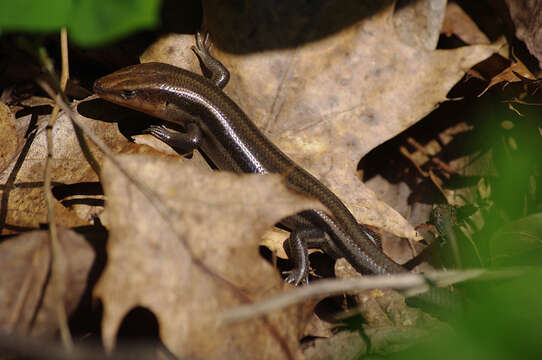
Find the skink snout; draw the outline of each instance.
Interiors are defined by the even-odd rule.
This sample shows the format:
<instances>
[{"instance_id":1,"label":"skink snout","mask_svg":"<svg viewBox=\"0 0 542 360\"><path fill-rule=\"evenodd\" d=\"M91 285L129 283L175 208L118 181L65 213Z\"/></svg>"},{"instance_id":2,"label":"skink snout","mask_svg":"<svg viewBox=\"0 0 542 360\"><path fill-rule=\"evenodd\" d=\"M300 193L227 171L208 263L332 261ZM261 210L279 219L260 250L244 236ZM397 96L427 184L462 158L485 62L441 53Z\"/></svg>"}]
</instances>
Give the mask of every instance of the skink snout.
<instances>
[{"instance_id":1,"label":"skink snout","mask_svg":"<svg viewBox=\"0 0 542 360\"><path fill-rule=\"evenodd\" d=\"M100 80L102 79L99 79L94 82L93 89L94 93L98 95L102 94L104 91L103 84Z\"/></svg>"}]
</instances>

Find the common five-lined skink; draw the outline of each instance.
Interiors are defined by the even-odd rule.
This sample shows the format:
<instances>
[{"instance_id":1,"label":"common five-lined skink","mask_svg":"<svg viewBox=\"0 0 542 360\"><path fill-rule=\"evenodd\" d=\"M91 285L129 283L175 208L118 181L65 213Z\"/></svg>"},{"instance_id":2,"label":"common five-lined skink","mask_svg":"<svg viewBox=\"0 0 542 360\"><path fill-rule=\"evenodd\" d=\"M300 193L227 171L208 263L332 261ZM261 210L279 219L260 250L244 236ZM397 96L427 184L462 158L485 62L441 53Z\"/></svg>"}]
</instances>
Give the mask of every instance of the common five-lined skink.
<instances>
[{"instance_id":1,"label":"common five-lined skink","mask_svg":"<svg viewBox=\"0 0 542 360\"><path fill-rule=\"evenodd\" d=\"M199 58L206 77L163 63L146 63L127 67L99 79L94 84L94 92L100 97L108 101L143 112L166 121L183 125L186 133L173 132L162 126L153 126L147 131L181 152L199 148L210 158L219 169L251 173L281 173L290 187L318 200L329 209L332 216L323 211L311 210L289 217L281 222L293 232L284 246L295 264L294 269L288 273L287 282L298 284L308 279L308 259L307 248L319 247L336 257L345 257L356 270L381 274L398 273L407 271L384 254L375 243L375 234L358 222L339 198L318 180L296 164L263 135L236 103L221 90L229 80L229 73L225 67L209 54L208 37L204 39L198 33L195 46L191 47Z\"/></svg>"}]
</instances>

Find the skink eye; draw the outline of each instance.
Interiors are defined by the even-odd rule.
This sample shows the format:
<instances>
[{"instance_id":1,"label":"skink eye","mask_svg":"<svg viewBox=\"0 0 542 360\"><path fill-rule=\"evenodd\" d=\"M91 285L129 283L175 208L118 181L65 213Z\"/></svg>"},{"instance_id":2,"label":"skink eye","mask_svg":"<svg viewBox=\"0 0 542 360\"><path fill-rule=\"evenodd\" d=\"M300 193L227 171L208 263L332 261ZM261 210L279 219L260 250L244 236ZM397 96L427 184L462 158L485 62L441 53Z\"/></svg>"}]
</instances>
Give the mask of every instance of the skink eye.
<instances>
[{"instance_id":1,"label":"skink eye","mask_svg":"<svg viewBox=\"0 0 542 360\"><path fill-rule=\"evenodd\" d=\"M134 90L122 90L120 94L122 98L126 99L130 99L134 97L136 95L136 91Z\"/></svg>"}]
</instances>

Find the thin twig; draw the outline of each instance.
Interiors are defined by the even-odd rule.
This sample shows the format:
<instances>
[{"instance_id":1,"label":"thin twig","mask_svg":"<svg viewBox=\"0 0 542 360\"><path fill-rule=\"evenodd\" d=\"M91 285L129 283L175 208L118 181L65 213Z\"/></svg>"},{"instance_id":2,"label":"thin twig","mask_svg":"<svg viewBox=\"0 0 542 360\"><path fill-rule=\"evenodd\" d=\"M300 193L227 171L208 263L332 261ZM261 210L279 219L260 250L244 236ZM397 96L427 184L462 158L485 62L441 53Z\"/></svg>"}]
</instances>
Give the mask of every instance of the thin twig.
<instances>
[{"instance_id":1,"label":"thin twig","mask_svg":"<svg viewBox=\"0 0 542 360\"><path fill-rule=\"evenodd\" d=\"M429 170L429 178L435 186L441 193L446 200L447 198L446 193L442 186L442 181L437 175L436 176L432 170Z\"/></svg>"},{"instance_id":2,"label":"thin twig","mask_svg":"<svg viewBox=\"0 0 542 360\"><path fill-rule=\"evenodd\" d=\"M407 138L407 142L415 148L420 152L425 155L429 158L431 159L431 161L440 167L447 173L451 175L452 174L456 174L457 172L451 168L448 164L444 163L443 161L436 157L432 154L424 147L417 141L414 138L411 137Z\"/></svg>"},{"instance_id":3,"label":"thin twig","mask_svg":"<svg viewBox=\"0 0 542 360\"><path fill-rule=\"evenodd\" d=\"M409 160L411 161L411 162L415 167L421 175L422 177L426 177L429 175L424 171L423 171L419 165L417 163L410 152L407 150L405 146L400 146L399 151L399 152Z\"/></svg>"},{"instance_id":4,"label":"thin twig","mask_svg":"<svg viewBox=\"0 0 542 360\"><path fill-rule=\"evenodd\" d=\"M62 341L67 350L73 350L73 341L69 329L64 299L66 291L66 281L65 272L67 267L66 260L64 256L59 242L54 209L54 201L51 189L52 168L53 154L53 141L52 130L57 118L59 111L58 105L55 105L46 128L47 148L47 156L45 165L44 184L44 191L47 207L51 253L50 261L51 281L56 300L55 305L57 318ZM62 68L60 86L63 91L66 87L67 81L69 76L68 63L67 33L66 28L61 28L61 42ZM50 74L53 74L52 64L49 62L43 62Z\"/></svg>"},{"instance_id":5,"label":"thin twig","mask_svg":"<svg viewBox=\"0 0 542 360\"><path fill-rule=\"evenodd\" d=\"M226 323L233 323L264 315L307 300L313 298L318 298L376 288L393 288L399 290L409 290L409 293L418 294L429 290L427 279L438 286L446 286L481 276L487 270L474 269L463 271L439 271L422 274L407 273L390 275L368 276L362 278L341 280L322 280L307 286L295 289L272 297L260 302L239 306L228 310L223 313L220 320Z\"/></svg>"}]
</instances>

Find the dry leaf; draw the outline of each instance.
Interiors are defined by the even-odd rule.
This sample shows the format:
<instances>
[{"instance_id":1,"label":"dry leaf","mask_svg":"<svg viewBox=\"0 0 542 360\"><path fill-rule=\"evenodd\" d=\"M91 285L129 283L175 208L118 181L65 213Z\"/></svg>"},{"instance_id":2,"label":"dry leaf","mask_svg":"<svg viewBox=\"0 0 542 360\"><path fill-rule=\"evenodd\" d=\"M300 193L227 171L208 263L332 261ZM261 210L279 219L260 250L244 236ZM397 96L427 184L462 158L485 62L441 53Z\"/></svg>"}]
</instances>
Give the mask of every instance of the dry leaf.
<instances>
[{"instance_id":1,"label":"dry leaf","mask_svg":"<svg viewBox=\"0 0 542 360\"><path fill-rule=\"evenodd\" d=\"M15 125L12 113L6 105L0 102L0 143L2 144L2 148L0 150L0 171L6 168L17 148L19 141L17 134Z\"/></svg>"},{"instance_id":2,"label":"dry leaf","mask_svg":"<svg viewBox=\"0 0 542 360\"><path fill-rule=\"evenodd\" d=\"M142 306L153 312L158 320L162 341L176 356L207 359L227 358L264 359L298 358L298 337L312 308L302 305L296 306L271 314L263 319L256 319L235 325L216 323L219 313L243 302L254 301L277 293L287 287L276 270L259 256L258 243L263 233L283 218L304 209L322 207L317 202L308 200L287 190L280 176L201 171L183 160L164 159L142 156L125 156L119 158L122 164L142 182L152 189L156 197L167 208L169 225L157 212L156 208L108 160L104 165L103 174L104 191L107 196L106 211L111 222L107 266L95 290L95 295L101 298L104 306L103 337L106 347L112 349L116 333L123 318L133 307Z\"/></svg>"},{"instance_id":3,"label":"dry leaf","mask_svg":"<svg viewBox=\"0 0 542 360\"><path fill-rule=\"evenodd\" d=\"M363 326L363 337L359 332L351 333L347 331L342 331L328 338L315 340L304 345L304 355L309 359L356 359L367 353L367 342L371 345L370 350L371 354L385 355L409 348L416 342L426 340L432 336L448 336L451 329L448 325L417 309L406 306L404 297L391 289L384 290L367 290L357 295L359 308L354 310L353 315L361 314L366 322ZM346 313L342 315L346 317L350 314Z\"/></svg>"},{"instance_id":4,"label":"dry leaf","mask_svg":"<svg viewBox=\"0 0 542 360\"><path fill-rule=\"evenodd\" d=\"M365 291L357 296L360 311L367 323L364 327L364 332L370 341L372 346L371 350L377 354L387 354L411 347L413 343L425 340L432 336L446 336L452 329L448 325L417 309L409 307L405 304L405 300L403 296L392 290L388 289L384 290L377 290Z\"/></svg>"},{"instance_id":5,"label":"dry leaf","mask_svg":"<svg viewBox=\"0 0 542 360\"><path fill-rule=\"evenodd\" d=\"M516 73L528 79L535 80L535 77L527 68L522 62L518 60L518 61L513 63L503 71L493 77L490 82L484 90L478 95L479 97L483 95L489 89L495 85L504 82L519 82L523 80L517 76Z\"/></svg>"},{"instance_id":6,"label":"dry leaf","mask_svg":"<svg viewBox=\"0 0 542 360\"><path fill-rule=\"evenodd\" d=\"M25 335L53 337L58 326L55 306L59 300L54 292L50 276L50 243L47 231L34 231L10 239L0 243L0 329L8 333L15 332ZM59 301L64 302L68 314L76 308L86 286L87 278L94 259L94 252L92 248L82 236L70 230L63 228L58 228L58 236L62 255L64 259L61 263L67 265L62 269L65 280L65 297Z\"/></svg>"},{"instance_id":7,"label":"dry leaf","mask_svg":"<svg viewBox=\"0 0 542 360\"><path fill-rule=\"evenodd\" d=\"M429 216L431 209L431 205L419 203L409 204L408 198L412 191L405 182L391 183L378 174L366 182L366 185L374 191L380 199L390 205L412 224L416 225L426 222ZM417 242L399 241L391 235L386 233L381 234L382 245L384 252L398 263L403 264L419 253L425 246Z\"/></svg>"},{"instance_id":8,"label":"dry leaf","mask_svg":"<svg viewBox=\"0 0 542 360\"><path fill-rule=\"evenodd\" d=\"M40 224L47 222L46 206L42 188L45 162L47 154L45 132L37 130L37 135L31 134L20 142L27 142L18 149L18 153L14 152L9 165L0 176L0 181L8 186L2 191L2 196L7 205L1 231L10 233L10 229L30 228L38 228ZM65 116L61 116L53 130L54 151L53 162L53 182L70 183L81 181L96 181L97 177L92 172L80 151L72 129L71 124ZM78 217L55 200L54 207L57 217L57 224L65 226L78 226L88 224L85 220ZM16 119L18 128L28 126L26 119ZM48 117L42 117L41 124L46 122Z\"/></svg>"},{"instance_id":9,"label":"dry leaf","mask_svg":"<svg viewBox=\"0 0 542 360\"><path fill-rule=\"evenodd\" d=\"M319 339L317 338L313 341L305 345L303 353L304 352L306 359L315 360L333 360L358 359L367 352L367 344L364 337L360 333L359 331L342 331L329 338Z\"/></svg>"},{"instance_id":10,"label":"dry leaf","mask_svg":"<svg viewBox=\"0 0 542 360\"><path fill-rule=\"evenodd\" d=\"M435 49L437 45L442 24L445 13L446 0L426 0L422 1L409 1L396 4L395 11L393 18L394 26L396 30L396 34L401 41L413 47L431 51Z\"/></svg>"},{"instance_id":11,"label":"dry leaf","mask_svg":"<svg viewBox=\"0 0 542 360\"><path fill-rule=\"evenodd\" d=\"M531 54L537 58L541 67L542 62L541 28L542 22L542 2L538 0L505 0L510 12L511 19L515 26L516 31L516 35L520 40L524 41Z\"/></svg>"},{"instance_id":12,"label":"dry leaf","mask_svg":"<svg viewBox=\"0 0 542 360\"><path fill-rule=\"evenodd\" d=\"M265 233L260 244L268 248L279 257L286 259L287 255L283 247L283 244L286 239L289 238L290 234L289 232L275 227Z\"/></svg>"},{"instance_id":13,"label":"dry leaf","mask_svg":"<svg viewBox=\"0 0 542 360\"><path fill-rule=\"evenodd\" d=\"M44 128L51 115L40 116L38 129L23 139L30 122L30 115L15 119L15 124L18 136L13 136L10 141L18 140L20 144L17 148L9 145L9 141L5 141L6 149L11 149L3 155L9 159L9 164L4 165L4 170L0 175L0 182L7 185L2 192L3 202L8 205L4 210L4 216L0 221L3 233L9 233L23 229L37 228L42 224L47 222L46 206L42 188L43 183L45 160L47 156L46 135ZM58 117L53 128L53 142L52 183L63 184L91 183L99 181L97 176L91 168L81 150L73 129L71 121L63 114ZM81 120L96 134L101 137L114 151L127 153L140 152L157 152L151 148L139 146L128 141L118 130L116 124L85 118ZM95 214L95 210L87 205L75 207L75 211L68 209L55 199L53 204L56 214L57 221L59 225L70 227L86 225ZM93 154L100 163L102 159L102 155L91 142L87 140ZM9 122L3 122L6 134L10 133ZM69 194L73 196L81 195L88 197L85 193Z\"/></svg>"},{"instance_id":14,"label":"dry leaf","mask_svg":"<svg viewBox=\"0 0 542 360\"><path fill-rule=\"evenodd\" d=\"M442 26L441 32L449 37L455 35L463 41L464 43L472 45L479 44L490 44L490 42L486 35L480 30L476 24L463 10L456 2L449 2L446 6L446 12Z\"/></svg>"},{"instance_id":15,"label":"dry leaf","mask_svg":"<svg viewBox=\"0 0 542 360\"><path fill-rule=\"evenodd\" d=\"M216 43L212 53L231 70L231 81L225 90L246 112L250 117L279 147L333 190L349 207L360 222L382 228L402 237L419 239L413 227L394 210L380 200L360 182L355 171L360 158L373 148L399 133L433 110L440 102L446 100L446 94L471 66L491 55L494 50L492 46L475 46L443 51L429 51L412 47L401 41L394 26L391 2L374 5L356 2L345 4L332 2L318 3L290 2L282 4L257 3L240 11L230 2L205 1L204 5L205 23ZM191 53L192 37L171 35L158 41L141 57L142 61L161 61L199 72L196 58ZM353 25L320 38L317 29L337 28L331 21ZM271 12L283 15L271 23L261 20ZM251 50L262 50L262 43L279 49L247 53ZM223 53L220 46L229 47L241 54ZM309 19L299 9L305 6L314 17ZM291 15L287 10L299 10Z\"/></svg>"}]
</instances>

